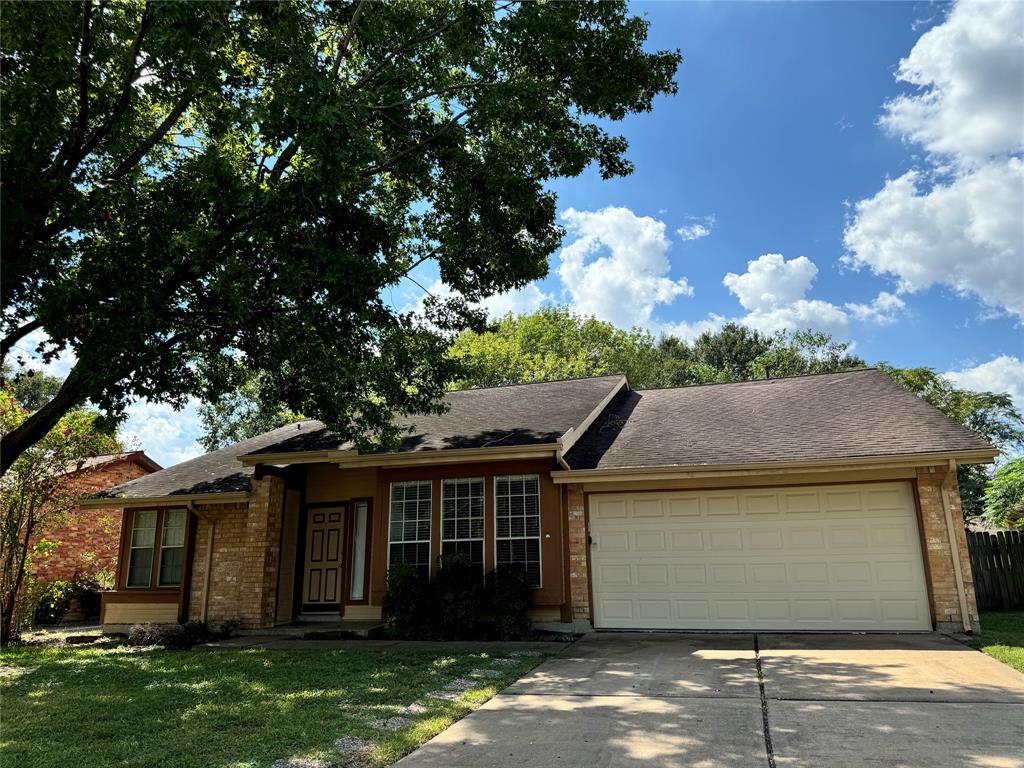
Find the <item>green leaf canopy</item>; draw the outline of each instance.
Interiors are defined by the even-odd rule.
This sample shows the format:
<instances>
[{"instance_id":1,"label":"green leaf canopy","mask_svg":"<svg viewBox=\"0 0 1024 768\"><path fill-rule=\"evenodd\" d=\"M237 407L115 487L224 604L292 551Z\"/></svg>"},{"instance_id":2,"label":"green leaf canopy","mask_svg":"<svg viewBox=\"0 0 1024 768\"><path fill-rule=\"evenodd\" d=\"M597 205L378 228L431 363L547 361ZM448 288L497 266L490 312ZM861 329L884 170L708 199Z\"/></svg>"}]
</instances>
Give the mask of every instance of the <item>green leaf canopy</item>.
<instances>
[{"instance_id":1,"label":"green leaf canopy","mask_svg":"<svg viewBox=\"0 0 1024 768\"><path fill-rule=\"evenodd\" d=\"M181 404L189 394L212 399L236 385L241 365L267 374L290 408L321 418L347 435L388 437L392 414L433 408L454 365L444 354L448 335L480 320L467 303L541 277L562 236L547 180L578 174L595 161L604 178L630 173L625 140L607 131L612 122L651 108L656 95L674 92L678 53L644 51L648 22L627 12L626 2L306 2L86 2L8 5L0 19L2 207L4 353L30 332L42 328L49 338L44 355L73 351L77 361L59 395L4 439L4 468L76 403L87 400L116 415L135 397ZM457 296L428 303L429 325L396 310L393 297L411 269L430 259Z\"/></svg>"}]
</instances>

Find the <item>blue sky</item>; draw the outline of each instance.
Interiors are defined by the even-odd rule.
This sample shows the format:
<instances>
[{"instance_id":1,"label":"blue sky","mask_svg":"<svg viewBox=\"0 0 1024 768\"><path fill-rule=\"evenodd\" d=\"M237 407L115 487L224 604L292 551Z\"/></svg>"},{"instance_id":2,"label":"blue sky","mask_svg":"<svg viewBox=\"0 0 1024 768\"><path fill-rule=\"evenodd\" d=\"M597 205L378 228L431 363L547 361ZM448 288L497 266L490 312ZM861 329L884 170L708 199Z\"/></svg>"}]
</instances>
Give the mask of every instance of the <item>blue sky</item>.
<instances>
[{"instance_id":1,"label":"blue sky","mask_svg":"<svg viewBox=\"0 0 1024 768\"><path fill-rule=\"evenodd\" d=\"M733 319L767 332L805 327L820 328L846 340L867 360L934 367L967 387L1010 392L1024 408L1024 169L1024 4L840 3L636 2L633 8L651 21L649 48L679 48L683 55L677 96L658 98L654 110L609 127L629 138L633 175L605 182L594 171L553 184L567 236L546 280L485 304L493 314L534 309L544 303L564 303L617 324L690 336ZM194 405L179 414L164 406L138 403L125 429L129 439L166 465L200 453ZM410 281L391 292L396 305L415 309L423 291ZM444 294L435 270L426 264L414 275L418 284Z\"/></svg>"}]
</instances>

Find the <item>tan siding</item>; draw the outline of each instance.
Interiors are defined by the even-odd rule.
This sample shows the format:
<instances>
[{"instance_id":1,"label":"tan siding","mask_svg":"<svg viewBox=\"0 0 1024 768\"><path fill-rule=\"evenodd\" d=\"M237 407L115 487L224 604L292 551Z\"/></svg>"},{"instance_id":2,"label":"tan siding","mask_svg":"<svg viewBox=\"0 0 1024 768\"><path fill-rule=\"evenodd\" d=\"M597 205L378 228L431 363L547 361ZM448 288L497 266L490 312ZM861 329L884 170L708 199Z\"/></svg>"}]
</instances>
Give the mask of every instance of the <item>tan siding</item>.
<instances>
[{"instance_id":1,"label":"tan siding","mask_svg":"<svg viewBox=\"0 0 1024 768\"><path fill-rule=\"evenodd\" d=\"M177 613L178 609L177 603L168 603L112 603L104 606L103 615L103 624L176 623L178 619Z\"/></svg>"},{"instance_id":2,"label":"tan siding","mask_svg":"<svg viewBox=\"0 0 1024 768\"><path fill-rule=\"evenodd\" d=\"M376 490L377 468L357 469L341 469L332 464L311 464L307 469L306 503L315 503L341 501L363 497L373 497Z\"/></svg>"},{"instance_id":3,"label":"tan siding","mask_svg":"<svg viewBox=\"0 0 1024 768\"><path fill-rule=\"evenodd\" d=\"M300 493L296 491L287 491L286 495L281 546L281 558L276 617L278 622L289 622L292 618L293 612L294 580L296 564Z\"/></svg>"}]
</instances>

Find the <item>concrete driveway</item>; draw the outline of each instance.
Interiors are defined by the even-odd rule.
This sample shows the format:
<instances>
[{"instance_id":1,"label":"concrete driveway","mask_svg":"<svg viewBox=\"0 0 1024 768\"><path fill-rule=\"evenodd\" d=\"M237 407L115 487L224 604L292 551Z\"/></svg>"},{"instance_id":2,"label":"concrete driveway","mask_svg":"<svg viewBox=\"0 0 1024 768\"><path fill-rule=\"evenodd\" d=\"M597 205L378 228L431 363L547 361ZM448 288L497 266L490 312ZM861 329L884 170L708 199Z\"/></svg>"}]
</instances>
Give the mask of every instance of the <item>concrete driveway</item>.
<instances>
[{"instance_id":1,"label":"concrete driveway","mask_svg":"<svg viewBox=\"0 0 1024 768\"><path fill-rule=\"evenodd\" d=\"M838 768L842 766L1024 768L1024 675L980 653L939 635L842 635L598 633L586 636L398 763L404 768L482 768L495 767L608 768L626 766Z\"/></svg>"}]
</instances>

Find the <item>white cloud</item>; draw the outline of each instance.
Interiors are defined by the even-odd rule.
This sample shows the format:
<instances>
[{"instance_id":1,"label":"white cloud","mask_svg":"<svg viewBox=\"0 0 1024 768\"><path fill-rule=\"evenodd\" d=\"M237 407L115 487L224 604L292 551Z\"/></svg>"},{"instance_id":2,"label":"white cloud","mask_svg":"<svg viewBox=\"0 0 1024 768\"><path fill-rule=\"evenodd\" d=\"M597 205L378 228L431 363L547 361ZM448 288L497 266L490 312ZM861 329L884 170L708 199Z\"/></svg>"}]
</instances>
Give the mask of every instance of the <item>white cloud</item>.
<instances>
[{"instance_id":1,"label":"white cloud","mask_svg":"<svg viewBox=\"0 0 1024 768\"><path fill-rule=\"evenodd\" d=\"M561 215L569 230L577 238L562 249L557 272L576 312L594 316L623 328L650 325L652 313L657 305L670 304L679 296L690 296L694 292L684 277L674 281L669 275L671 265L667 257L670 242L665 233L665 224L653 218L638 216L627 208L610 207L591 212L569 209Z\"/></svg>"},{"instance_id":2,"label":"white cloud","mask_svg":"<svg viewBox=\"0 0 1024 768\"><path fill-rule=\"evenodd\" d=\"M494 319L502 317L510 312L514 314L532 313L544 305L552 302L554 297L545 293L533 282L521 288L489 297L478 305L486 310L488 317ZM452 297L456 293L439 278L428 285L425 293L421 294L415 301L405 307L405 311L412 311L422 317L424 313L424 305L428 294L440 299Z\"/></svg>"},{"instance_id":3,"label":"white cloud","mask_svg":"<svg viewBox=\"0 0 1024 768\"><path fill-rule=\"evenodd\" d=\"M906 307L905 302L894 294L883 291L868 304L856 303L846 303L845 308L851 316L858 320L886 325L893 323Z\"/></svg>"},{"instance_id":4,"label":"white cloud","mask_svg":"<svg viewBox=\"0 0 1024 768\"><path fill-rule=\"evenodd\" d=\"M707 318L690 323L685 321L652 324L651 331L658 335L670 335L678 337L688 342L692 342L703 333L708 332L715 333L731 320L721 315L712 313Z\"/></svg>"},{"instance_id":5,"label":"white cloud","mask_svg":"<svg viewBox=\"0 0 1024 768\"><path fill-rule=\"evenodd\" d=\"M143 450L162 466L167 467L200 455L205 452L196 441L201 432L197 408L198 402L191 399L182 410L176 411L168 404L137 401L128 408L128 418L121 428L121 438L127 448Z\"/></svg>"},{"instance_id":6,"label":"white cloud","mask_svg":"<svg viewBox=\"0 0 1024 768\"><path fill-rule=\"evenodd\" d=\"M1009 394L1018 408L1024 409L1024 360L1013 356L1001 355L989 361L970 368L947 372L942 374L960 387L976 391L1005 392Z\"/></svg>"},{"instance_id":7,"label":"white cloud","mask_svg":"<svg viewBox=\"0 0 1024 768\"><path fill-rule=\"evenodd\" d=\"M781 255L769 253L748 262L747 271L743 274L727 273L722 283L738 298L743 307L754 312L767 312L792 304L803 297L817 274L817 266L803 255L788 261Z\"/></svg>"},{"instance_id":8,"label":"white cloud","mask_svg":"<svg viewBox=\"0 0 1024 768\"><path fill-rule=\"evenodd\" d=\"M880 123L887 129L923 146L930 154L930 169L911 171L887 182L876 195L858 202L844 232L845 264L894 277L901 292L922 291L941 283L964 295L974 295L992 310L1005 310L1024 319L1024 228L1020 222L1024 203L1024 163L1019 157L1024 141L1024 4L959 2L943 22L923 35L900 66L897 77L922 89L889 102Z\"/></svg>"},{"instance_id":9,"label":"white cloud","mask_svg":"<svg viewBox=\"0 0 1024 768\"><path fill-rule=\"evenodd\" d=\"M60 353L60 357L52 359L49 363L44 362L36 350L39 345L49 340L48 335L41 329L30 333L15 343L5 359L12 367L15 373L27 369L37 370L64 379L77 361L74 352L68 349ZM19 360L24 362L23 366L19 364Z\"/></svg>"},{"instance_id":10,"label":"white cloud","mask_svg":"<svg viewBox=\"0 0 1024 768\"><path fill-rule=\"evenodd\" d=\"M750 327L769 335L784 330L793 331L809 329L822 331L839 338L846 338L849 333L849 316L840 308L826 301L799 299L791 304L770 309L753 311L740 321Z\"/></svg>"},{"instance_id":11,"label":"white cloud","mask_svg":"<svg viewBox=\"0 0 1024 768\"><path fill-rule=\"evenodd\" d=\"M699 239L710 235L715 222L714 214L697 219L699 217L688 217L694 222L680 227L675 231L682 241L689 241Z\"/></svg>"},{"instance_id":12,"label":"white cloud","mask_svg":"<svg viewBox=\"0 0 1024 768\"><path fill-rule=\"evenodd\" d=\"M921 36L907 57L900 61L896 79L918 87L918 93L900 96L887 103L880 123L887 130L925 147L929 152L951 156L962 162L977 162L994 155L1020 151L1024 137L1020 126L1024 109L1024 90L1021 86L1024 69L1024 5L1019 2L961 2L954 5L946 20Z\"/></svg>"},{"instance_id":13,"label":"white cloud","mask_svg":"<svg viewBox=\"0 0 1024 768\"><path fill-rule=\"evenodd\" d=\"M940 282L963 294L974 294L990 307L1001 307L1024 318L1024 228L1021 224L1021 212L1024 208L1024 162L1014 157L1002 162L993 162L946 185L939 184L924 193L918 188L922 176L915 170L889 182L873 197L856 203L854 217L843 235L849 253L844 262L856 268L868 266L874 273L894 275L902 292L922 291Z\"/></svg>"}]
</instances>

